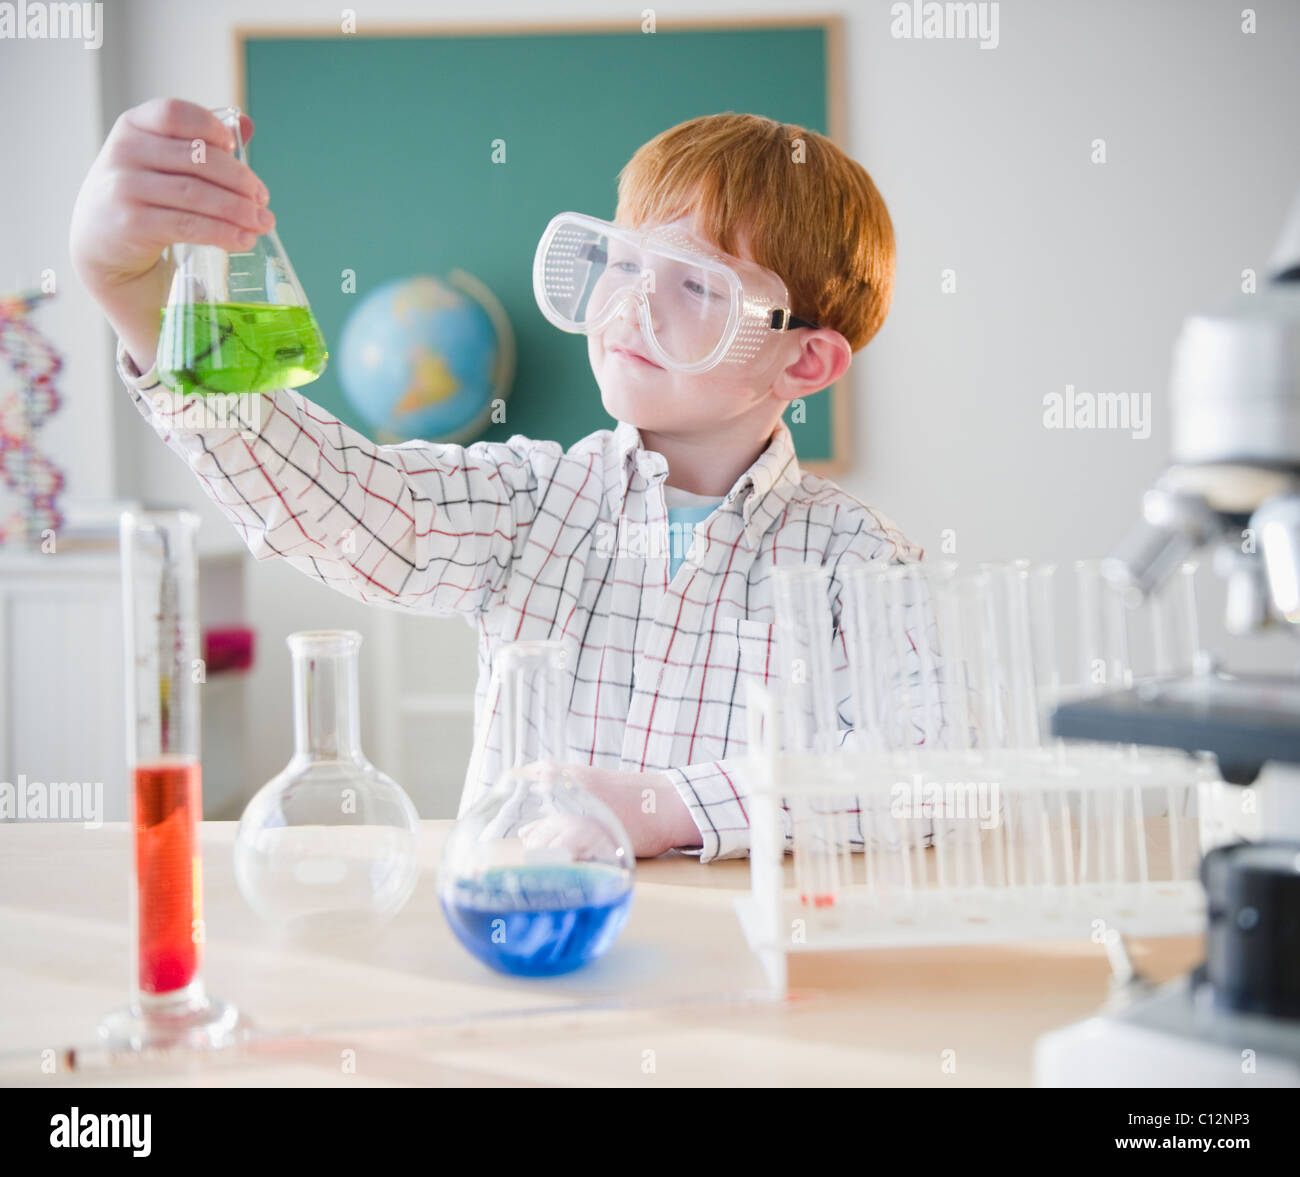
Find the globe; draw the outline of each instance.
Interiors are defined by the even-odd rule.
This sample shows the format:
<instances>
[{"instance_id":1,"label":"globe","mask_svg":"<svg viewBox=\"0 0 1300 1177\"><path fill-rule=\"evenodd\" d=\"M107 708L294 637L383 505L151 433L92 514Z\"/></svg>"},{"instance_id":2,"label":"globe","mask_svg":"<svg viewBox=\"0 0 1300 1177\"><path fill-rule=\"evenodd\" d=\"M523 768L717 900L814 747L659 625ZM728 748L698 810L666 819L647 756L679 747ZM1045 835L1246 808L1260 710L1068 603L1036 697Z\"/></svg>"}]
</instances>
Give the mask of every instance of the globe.
<instances>
[{"instance_id":1,"label":"globe","mask_svg":"<svg viewBox=\"0 0 1300 1177\"><path fill-rule=\"evenodd\" d=\"M463 271L454 270L444 279L425 275L394 279L369 292L346 318L339 340L337 372L347 401L370 428L376 439L385 442L418 438L465 444L481 434L492 420L493 401L508 397L514 369L514 336L503 308L483 283Z\"/></svg>"}]
</instances>

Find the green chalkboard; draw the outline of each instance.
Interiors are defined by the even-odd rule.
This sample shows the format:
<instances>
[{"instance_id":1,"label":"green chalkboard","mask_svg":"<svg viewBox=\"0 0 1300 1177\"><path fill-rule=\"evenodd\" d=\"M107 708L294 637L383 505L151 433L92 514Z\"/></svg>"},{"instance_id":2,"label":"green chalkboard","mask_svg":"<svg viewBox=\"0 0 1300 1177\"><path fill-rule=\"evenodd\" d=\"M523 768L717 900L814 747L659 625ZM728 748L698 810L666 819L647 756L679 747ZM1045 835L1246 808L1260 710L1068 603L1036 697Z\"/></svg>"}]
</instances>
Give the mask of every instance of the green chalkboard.
<instances>
[{"instance_id":1,"label":"green chalkboard","mask_svg":"<svg viewBox=\"0 0 1300 1177\"><path fill-rule=\"evenodd\" d=\"M558 332L542 317L533 299L530 272L537 240L551 216L564 209L613 216L617 173L638 146L671 125L702 114L733 110L755 113L831 135L835 18L754 26L711 23L643 33L639 26L590 28L410 29L354 34L301 30L238 30L239 100L256 122L249 160L269 188L278 231L331 346L336 346L345 318L368 291L396 277L466 271L490 287L510 318L517 341L517 368L505 422L491 424L481 437L500 441L517 432L570 444L593 430L612 427L587 360L586 339ZM841 467L846 391L837 387L806 401L806 420L793 429L802 464L830 472ZM332 367L304 393L352 426L368 433L345 399ZM493 162L493 141L504 140L506 162ZM356 293L343 292L345 270L355 272Z\"/></svg>"}]
</instances>

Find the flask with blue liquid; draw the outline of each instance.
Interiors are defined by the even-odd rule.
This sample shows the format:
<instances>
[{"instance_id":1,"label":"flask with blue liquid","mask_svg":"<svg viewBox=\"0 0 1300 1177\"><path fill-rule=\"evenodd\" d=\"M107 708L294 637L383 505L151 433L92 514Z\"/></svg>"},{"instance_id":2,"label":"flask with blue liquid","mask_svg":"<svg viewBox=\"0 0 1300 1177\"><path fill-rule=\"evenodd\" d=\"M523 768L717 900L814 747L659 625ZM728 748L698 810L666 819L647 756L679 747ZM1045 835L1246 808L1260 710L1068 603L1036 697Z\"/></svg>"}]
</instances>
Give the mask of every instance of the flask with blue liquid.
<instances>
[{"instance_id":1,"label":"flask with blue liquid","mask_svg":"<svg viewBox=\"0 0 1300 1177\"><path fill-rule=\"evenodd\" d=\"M564 768L569 685L563 644L556 641L521 641L500 648L494 673L500 699L503 771L495 786L467 808L449 833L437 878L440 903L456 937L476 958L497 971L518 976L551 976L570 972L605 954L626 924L633 893L635 859L629 838L619 819Z\"/></svg>"}]
</instances>

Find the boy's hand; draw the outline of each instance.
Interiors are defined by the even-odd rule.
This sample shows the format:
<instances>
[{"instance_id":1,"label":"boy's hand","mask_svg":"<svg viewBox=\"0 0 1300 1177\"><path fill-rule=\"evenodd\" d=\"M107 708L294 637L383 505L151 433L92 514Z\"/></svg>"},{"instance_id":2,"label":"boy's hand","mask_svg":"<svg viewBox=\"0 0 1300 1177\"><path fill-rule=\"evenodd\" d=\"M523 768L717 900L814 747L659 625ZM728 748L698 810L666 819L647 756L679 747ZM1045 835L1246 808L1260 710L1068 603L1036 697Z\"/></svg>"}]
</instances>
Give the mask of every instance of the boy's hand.
<instances>
[{"instance_id":1,"label":"boy's hand","mask_svg":"<svg viewBox=\"0 0 1300 1177\"><path fill-rule=\"evenodd\" d=\"M159 330L158 312L166 298L171 266L162 264L162 251L173 242L214 245L231 252L246 248L274 224L266 189L250 169L233 158L233 135L207 108L178 99L153 99L120 115L84 180L74 207L69 242L72 262L77 274L123 338L142 372L151 364ZM252 120L243 115L240 128L246 142L252 135Z\"/></svg>"},{"instance_id":2,"label":"boy's hand","mask_svg":"<svg viewBox=\"0 0 1300 1177\"><path fill-rule=\"evenodd\" d=\"M654 857L674 848L698 848L701 844L699 832L686 806L664 773L621 772L586 765L566 764L566 768L587 789L613 811L629 834L636 858Z\"/></svg>"}]
</instances>

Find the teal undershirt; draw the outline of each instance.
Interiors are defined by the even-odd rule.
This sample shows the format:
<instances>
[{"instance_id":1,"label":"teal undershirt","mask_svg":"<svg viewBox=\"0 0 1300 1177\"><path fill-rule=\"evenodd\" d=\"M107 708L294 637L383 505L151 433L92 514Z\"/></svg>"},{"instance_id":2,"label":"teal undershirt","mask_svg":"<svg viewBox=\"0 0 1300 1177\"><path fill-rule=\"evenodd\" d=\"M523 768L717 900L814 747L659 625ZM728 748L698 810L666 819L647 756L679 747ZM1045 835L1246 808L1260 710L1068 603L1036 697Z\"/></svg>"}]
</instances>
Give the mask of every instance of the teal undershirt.
<instances>
[{"instance_id":1,"label":"teal undershirt","mask_svg":"<svg viewBox=\"0 0 1300 1177\"><path fill-rule=\"evenodd\" d=\"M674 577L693 541L693 532L695 525L710 516L722 501L721 497L716 502L700 506L680 507L669 508L667 512L669 525L670 580Z\"/></svg>"}]
</instances>

